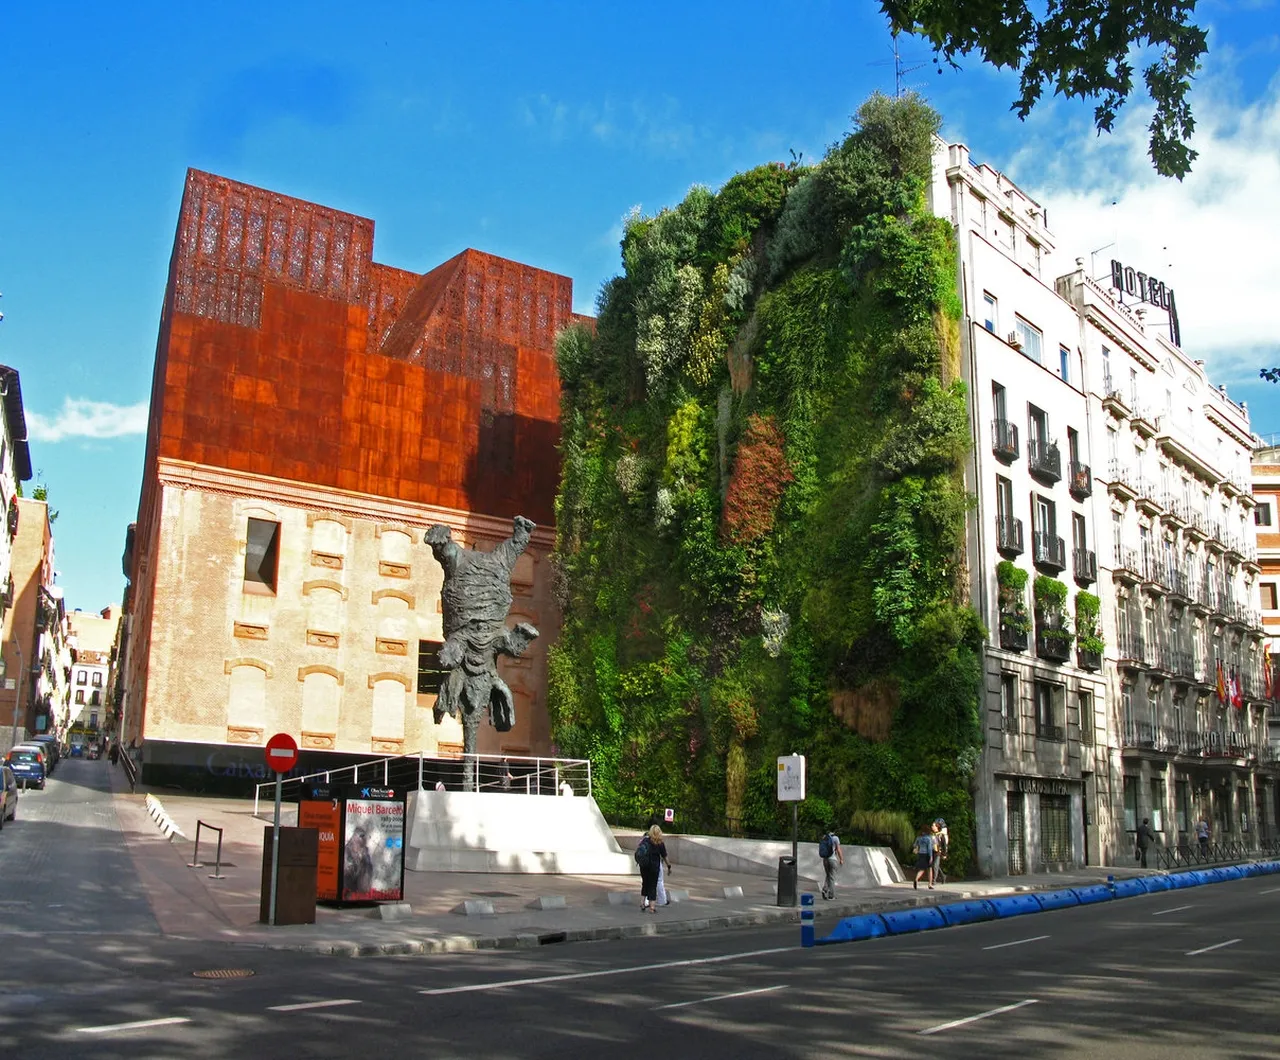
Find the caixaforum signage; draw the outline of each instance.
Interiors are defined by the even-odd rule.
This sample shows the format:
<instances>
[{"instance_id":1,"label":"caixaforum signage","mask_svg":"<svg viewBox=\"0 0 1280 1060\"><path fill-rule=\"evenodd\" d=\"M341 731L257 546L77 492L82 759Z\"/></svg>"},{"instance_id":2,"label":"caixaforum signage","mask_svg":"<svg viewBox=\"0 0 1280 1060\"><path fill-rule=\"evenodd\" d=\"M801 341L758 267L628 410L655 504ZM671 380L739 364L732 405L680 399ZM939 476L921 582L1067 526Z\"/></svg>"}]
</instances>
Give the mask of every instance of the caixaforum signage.
<instances>
[{"instance_id":1,"label":"caixaforum signage","mask_svg":"<svg viewBox=\"0 0 1280 1060\"><path fill-rule=\"evenodd\" d=\"M1115 259L1111 259L1111 285L1123 293L1168 312L1170 340L1180 348L1180 332L1174 290L1155 277L1126 265Z\"/></svg>"}]
</instances>

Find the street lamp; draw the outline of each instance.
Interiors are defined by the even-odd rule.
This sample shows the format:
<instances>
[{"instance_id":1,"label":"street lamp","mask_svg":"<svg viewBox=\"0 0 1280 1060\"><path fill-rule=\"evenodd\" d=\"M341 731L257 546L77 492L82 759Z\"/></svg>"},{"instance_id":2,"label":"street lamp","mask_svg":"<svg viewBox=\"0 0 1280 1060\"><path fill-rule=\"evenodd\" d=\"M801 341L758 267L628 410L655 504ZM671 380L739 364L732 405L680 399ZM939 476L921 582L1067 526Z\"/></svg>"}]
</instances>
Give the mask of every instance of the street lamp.
<instances>
[{"instance_id":1,"label":"street lamp","mask_svg":"<svg viewBox=\"0 0 1280 1060\"><path fill-rule=\"evenodd\" d=\"M11 748L17 744L18 740L17 736L19 711L21 703L21 696L23 677L25 669L24 658L19 640L15 637L11 643L14 650L18 653L19 663L19 668L15 698L11 740Z\"/></svg>"}]
</instances>

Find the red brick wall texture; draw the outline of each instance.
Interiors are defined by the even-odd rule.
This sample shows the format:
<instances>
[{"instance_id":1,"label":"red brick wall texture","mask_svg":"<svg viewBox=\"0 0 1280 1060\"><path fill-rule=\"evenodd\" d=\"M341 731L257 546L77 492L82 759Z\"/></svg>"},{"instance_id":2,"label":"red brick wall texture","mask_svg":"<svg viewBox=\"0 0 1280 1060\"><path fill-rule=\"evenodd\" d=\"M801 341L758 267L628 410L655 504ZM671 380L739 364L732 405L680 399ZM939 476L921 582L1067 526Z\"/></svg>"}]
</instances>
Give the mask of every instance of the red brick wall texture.
<instances>
[{"instance_id":1,"label":"red brick wall texture","mask_svg":"<svg viewBox=\"0 0 1280 1060\"><path fill-rule=\"evenodd\" d=\"M554 335L573 318L571 279L469 249L422 276L372 262L373 221L189 169L179 220L158 343L148 446L148 473L159 456L502 517L520 514L550 525L558 477L559 395L554 359Z\"/></svg>"}]
</instances>

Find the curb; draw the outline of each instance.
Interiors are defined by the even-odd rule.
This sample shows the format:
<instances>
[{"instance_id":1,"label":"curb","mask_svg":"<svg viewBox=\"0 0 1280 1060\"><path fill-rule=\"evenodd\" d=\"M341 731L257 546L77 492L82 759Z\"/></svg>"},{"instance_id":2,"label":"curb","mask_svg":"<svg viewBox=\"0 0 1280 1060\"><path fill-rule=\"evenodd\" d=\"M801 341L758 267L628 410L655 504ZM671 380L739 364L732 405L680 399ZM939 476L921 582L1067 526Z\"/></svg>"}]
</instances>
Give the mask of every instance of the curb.
<instances>
[{"instance_id":1,"label":"curb","mask_svg":"<svg viewBox=\"0 0 1280 1060\"><path fill-rule=\"evenodd\" d=\"M927 910L882 911L878 914L843 917L825 938L807 941L801 945L828 945L890 935L906 934L967 923L1045 912L1057 909L1164 892L1176 888L1223 882L1261 875L1280 873L1280 861L1266 861L1165 875L1138 876L1102 884L1062 889L1044 888L1034 892L991 898L982 902L954 902L936 905Z\"/></svg>"},{"instance_id":2,"label":"curb","mask_svg":"<svg viewBox=\"0 0 1280 1060\"><path fill-rule=\"evenodd\" d=\"M609 941L749 927L761 927L800 922L800 906L763 909L684 920L649 919L643 922L532 933L527 930L500 935L457 934L370 942L331 940L292 943L263 940L241 940L238 944L328 956L352 957L426 955L475 951L538 948L544 945L574 942ZM837 924L851 918L880 919L891 914L908 914L894 919L909 922L917 911L938 909L949 904L962 903L969 905L1012 899L1024 906L1034 893L1061 891L1058 881L1012 887L1002 894L983 894L960 890L941 896L914 895L841 905L835 902L824 906L825 919L839 917ZM926 912L917 918L933 927L944 926Z\"/></svg>"}]
</instances>

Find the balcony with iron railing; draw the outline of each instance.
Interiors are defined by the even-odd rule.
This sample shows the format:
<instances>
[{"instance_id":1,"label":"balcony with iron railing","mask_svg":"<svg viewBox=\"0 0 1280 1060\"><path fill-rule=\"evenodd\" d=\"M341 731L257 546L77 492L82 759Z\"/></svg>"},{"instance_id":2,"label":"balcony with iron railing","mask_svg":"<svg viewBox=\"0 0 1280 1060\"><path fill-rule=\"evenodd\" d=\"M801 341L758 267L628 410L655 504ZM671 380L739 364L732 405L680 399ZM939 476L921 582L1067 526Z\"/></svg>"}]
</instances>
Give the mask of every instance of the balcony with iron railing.
<instances>
[{"instance_id":1,"label":"balcony with iron railing","mask_svg":"<svg viewBox=\"0 0 1280 1060\"><path fill-rule=\"evenodd\" d=\"M1097 579L1097 560L1094 551L1087 549L1075 548L1072 553L1073 565L1073 571L1076 582L1082 586L1092 585Z\"/></svg>"},{"instance_id":2,"label":"balcony with iron railing","mask_svg":"<svg viewBox=\"0 0 1280 1060\"><path fill-rule=\"evenodd\" d=\"M1033 533L1033 562L1039 568L1055 573L1062 571L1066 568L1067 564L1065 543L1061 537L1047 532L1037 531Z\"/></svg>"},{"instance_id":3,"label":"balcony with iron railing","mask_svg":"<svg viewBox=\"0 0 1280 1060\"><path fill-rule=\"evenodd\" d=\"M1028 645L1028 621L1025 615L1001 614L999 624L999 642L1002 649L1020 652L1027 650Z\"/></svg>"},{"instance_id":4,"label":"balcony with iron railing","mask_svg":"<svg viewBox=\"0 0 1280 1060\"><path fill-rule=\"evenodd\" d=\"M1190 520L1186 501L1169 491L1165 491L1163 498L1163 510L1166 523L1174 528L1181 528L1187 526Z\"/></svg>"},{"instance_id":5,"label":"balcony with iron railing","mask_svg":"<svg viewBox=\"0 0 1280 1060\"><path fill-rule=\"evenodd\" d=\"M1031 438L1028 448L1028 469L1033 476L1050 483L1055 483L1062 478L1062 463L1059 449L1057 443L1041 438Z\"/></svg>"},{"instance_id":6,"label":"balcony with iron railing","mask_svg":"<svg viewBox=\"0 0 1280 1060\"><path fill-rule=\"evenodd\" d=\"M1185 567L1175 561L1167 564L1168 586L1170 594L1188 603L1192 597L1190 578Z\"/></svg>"},{"instance_id":7,"label":"balcony with iron railing","mask_svg":"<svg viewBox=\"0 0 1280 1060\"><path fill-rule=\"evenodd\" d=\"M1143 638L1139 635L1122 630L1117 640L1119 663L1122 667L1134 667L1147 665L1148 659L1147 648Z\"/></svg>"},{"instance_id":8,"label":"balcony with iron railing","mask_svg":"<svg viewBox=\"0 0 1280 1060\"><path fill-rule=\"evenodd\" d=\"M1140 510L1152 515L1163 515L1163 497L1162 492L1152 480L1137 475L1134 482L1137 492L1135 503Z\"/></svg>"},{"instance_id":9,"label":"balcony with iron railing","mask_svg":"<svg viewBox=\"0 0 1280 1060\"><path fill-rule=\"evenodd\" d=\"M1122 546L1116 550L1113 569L1113 578L1118 581L1131 583L1135 584L1142 579L1143 566L1138 551L1130 547Z\"/></svg>"},{"instance_id":10,"label":"balcony with iron railing","mask_svg":"<svg viewBox=\"0 0 1280 1060\"><path fill-rule=\"evenodd\" d=\"M1009 463L1017 459L1020 452L1017 425L1005 419L997 418L992 420L993 451L994 455L1003 462Z\"/></svg>"},{"instance_id":11,"label":"balcony with iron railing","mask_svg":"<svg viewBox=\"0 0 1280 1060\"><path fill-rule=\"evenodd\" d=\"M1109 491L1122 499L1133 500L1138 496L1138 476L1135 470L1128 465L1113 457L1109 462L1108 473L1108 487Z\"/></svg>"},{"instance_id":12,"label":"balcony with iron railing","mask_svg":"<svg viewBox=\"0 0 1280 1060\"><path fill-rule=\"evenodd\" d=\"M1158 426L1158 416L1154 409L1135 398L1132 403L1132 426L1134 430L1149 438L1156 433Z\"/></svg>"},{"instance_id":13,"label":"balcony with iron railing","mask_svg":"<svg viewBox=\"0 0 1280 1060\"><path fill-rule=\"evenodd\" d=\"M1083 500L1092 494L1092 475L1090 466L1074 460L1069 463L1070 480L1069 491L1077 500Z\"/></svg>"},{"instance_id":14,"label":"balcony with iron railing","mask_svg":"<svg viewBox=\"0 0 1280 1060\"><path fill-rule=\"evenodd\" d=\"M1158 587L1168 587L1169 579L1165 558L1161 553L1151 548L1142 550L1142 580L1148 585Z\"/></svg>"},{"instance_id":15,"label":"balcony with iron railing","mask_svg":"<svg viewBox=\"0 0 1280 1060\"><path fill-rule=\"evenodd\" d=\"M1008 555L1020 555L1024 550L1024 544L1023 525L1021 520L1013 517L996 517L996 531L997 549L1001 552Z\"/></svg>"}]
</instances>

